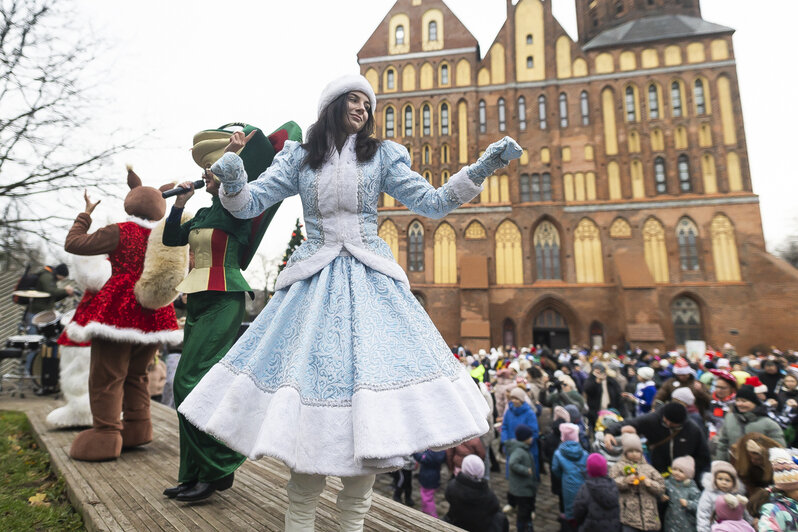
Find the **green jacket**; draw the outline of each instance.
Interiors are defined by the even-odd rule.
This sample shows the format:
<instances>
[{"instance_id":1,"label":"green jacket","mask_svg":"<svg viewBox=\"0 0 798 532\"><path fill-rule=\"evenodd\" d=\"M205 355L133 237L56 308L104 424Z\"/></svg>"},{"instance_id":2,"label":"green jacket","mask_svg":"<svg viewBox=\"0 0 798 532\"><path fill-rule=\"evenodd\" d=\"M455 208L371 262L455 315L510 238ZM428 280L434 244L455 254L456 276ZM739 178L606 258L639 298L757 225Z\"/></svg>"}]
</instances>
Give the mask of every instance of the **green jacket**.
<instances>
[{"instance_id":1,"label":"green jacket","mask_svg":"<svg viewBox=\"0 0 798 532\"><path fill-rule=\"evenodd\" d=\"M174 207L165 223L162 241L165 246L181 246L189 244L194 260L194 266L185 279L176 287L177 291L189 294L205 291L252 292L241 272L240 264L242 241L246 241L247 232L249 225L242 223L237 225L237 220L221 209L218 199L214 198L214 205L210 208L200 209L194 218L181 225L179 221L182 210ZM218 223L209 223L204 214L212 210Z\"/></svg>"},{"instance_id":2,"label":"green jacket","mask_svg":"<svg viewBox=\"0 0 798 532\"><path fill-rule=\"evenodd\" d=\"M35 290L51 294L51 298L32 298L30 309L33 314L52 309L55 302L67 297L67 292L57 286L57 280L54 273L48 269L40 271Z\"/></svg>"},{"instance_id":3,"label":"green jacket","mask_svg":"<svg viewBox=\"0 0 798 532\"><path fill-rule=\"evenodd\" d=\"M534 458L530 452L530 446L514 439L509 439L505 444L508 458L509 480L509 492L514 495L520 497L532 497L536 495L538 484L535 474Z\"/></svg>"},{"instance_id":4,"label":"green jacket","mask_svg":"<svg viewBox=\"0 0 798 532\"><path fill-rule=\"evenodd\" d=\"M729 450L743 435L756 432L763 434L777 442L782 446L786 446L783 432L780 426L773 420L768 417L764 405L759 405L752 412L740 413L735 406L725 415L723 424L719 434L715 454L712 459L729 461L730 456Z\"/></svg>"}]
</instances>

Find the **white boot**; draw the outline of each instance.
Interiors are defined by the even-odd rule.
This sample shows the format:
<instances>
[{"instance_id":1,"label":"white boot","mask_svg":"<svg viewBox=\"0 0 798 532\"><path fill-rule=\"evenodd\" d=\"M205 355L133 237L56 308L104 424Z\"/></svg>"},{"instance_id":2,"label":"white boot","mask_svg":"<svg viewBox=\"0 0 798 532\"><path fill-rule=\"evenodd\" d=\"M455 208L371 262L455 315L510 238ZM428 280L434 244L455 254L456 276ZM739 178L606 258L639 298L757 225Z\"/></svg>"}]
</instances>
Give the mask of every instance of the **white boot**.
<instances>
[{"instance_id":1,"label":"white boot","mask_svg":"<svg viewBox=\"0 0 798 532\"><path fill-rule=\"evenodd\" d=\"M375 481L375 475L363 475L365 476L345 477L341 477L343 488L338 495L336 504L340 511L340 532L361 532L363 529L365 516L370 508L372 500L372 488Z\"/></svg>"},{"instance_id":2,"label":"white boot","mask_svg":"<svg viewBox=\"0 0 798 532\"><path fill-rule=\"evenodd\" d=\"M92 426L92 417L90 409L88 393L88 382L90 358L90 347L68 346L59 346L59 360L60 388L67 404L49 413L46 420L50 425L58 428Z\"/></svg>"},{"instance_id":3,"label":"white boot","mask_svg":"<svg viewBox=\"0 0 798 532\"><path fill-rule=\"evenodd\" d=\"M314 475L299 473L292 470L290 479L286 487L289 502L285 517L285 532L314 532L316 508L320 495L326 484L326 475Z\"/></svg>"}]
</instances>

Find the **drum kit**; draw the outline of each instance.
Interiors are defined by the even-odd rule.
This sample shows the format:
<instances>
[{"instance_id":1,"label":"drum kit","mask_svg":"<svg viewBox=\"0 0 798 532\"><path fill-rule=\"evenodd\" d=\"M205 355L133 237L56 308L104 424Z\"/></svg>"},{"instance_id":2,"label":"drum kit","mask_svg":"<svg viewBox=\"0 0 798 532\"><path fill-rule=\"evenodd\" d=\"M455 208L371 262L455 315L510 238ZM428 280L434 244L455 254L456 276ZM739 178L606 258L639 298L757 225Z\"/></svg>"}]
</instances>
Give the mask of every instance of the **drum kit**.
<instances>
[{"instance_id":1,"label":"drum kit","mask_svg":"<svg viewBox=\"0 0 798 532\"><path fill-rule=\"evenodd\" d=\"M21 325L21 332L34 332L38 334L22 334L8 337L4 348L0 349L0 360L8 360L12 364L3 372L0 384L5 385L8 380L16 383L10 395L24 397L25 383L30 383L35 394L40 395L58 393L58 348L57 339L75 311L63 314L53 310L46 310L33 315L29 328ZM17 290L12 295L27 298L28 304L26 315L30 314L30 305L33 300L51 297L49 293L32 290Z\"/></svg>"}]
</instances>

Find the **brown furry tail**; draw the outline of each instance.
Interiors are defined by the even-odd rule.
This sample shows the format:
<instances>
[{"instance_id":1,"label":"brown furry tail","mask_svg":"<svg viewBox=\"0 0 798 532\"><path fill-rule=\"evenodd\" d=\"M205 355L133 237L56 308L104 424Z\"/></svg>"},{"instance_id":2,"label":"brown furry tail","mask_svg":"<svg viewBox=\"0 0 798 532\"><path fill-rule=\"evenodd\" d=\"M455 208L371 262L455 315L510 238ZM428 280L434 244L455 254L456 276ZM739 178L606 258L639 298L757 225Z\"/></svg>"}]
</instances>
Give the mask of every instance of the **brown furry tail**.
<instances>
[{"instance_id":1,"label":"brown furry tail","mask_svg":"<svg viewBox=\"0 0 798 532\"><path fill-rule=\"evenodd\" d=\"M189 246L169 247L162 244L162 236L166 220L162 220L150 233L145 256L143 273L135 285L134 292L137 300L142 307L154 310L168 305L174 301L179 294L174 288L184 279L188 271L189 261ZM181 223L188 221L192 216L184 212Z\"/></svg>"}]
</instances>

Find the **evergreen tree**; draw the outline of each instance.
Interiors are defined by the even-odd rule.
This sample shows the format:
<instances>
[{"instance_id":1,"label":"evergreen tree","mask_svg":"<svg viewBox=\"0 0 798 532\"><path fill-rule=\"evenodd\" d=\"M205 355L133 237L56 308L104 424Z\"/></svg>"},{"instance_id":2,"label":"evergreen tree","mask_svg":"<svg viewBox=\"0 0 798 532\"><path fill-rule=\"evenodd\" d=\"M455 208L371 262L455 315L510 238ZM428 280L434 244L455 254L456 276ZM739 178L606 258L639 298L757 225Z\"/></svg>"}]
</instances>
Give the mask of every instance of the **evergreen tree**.
<instances>
[{"instance_id":1,"label":"evergreen tree","mask_svg":"<svg viewBox=\"0 0 798 532\"><path fill-rule=\"evenodd\" d=\"M299 219L297 219L295 227L291 235L291 238L289 242L283 258L278 268L278 273L284 269L289 259L298 246L305 240L302 230L303 225L301 224Z\"/></svg>"}]
</instances>

